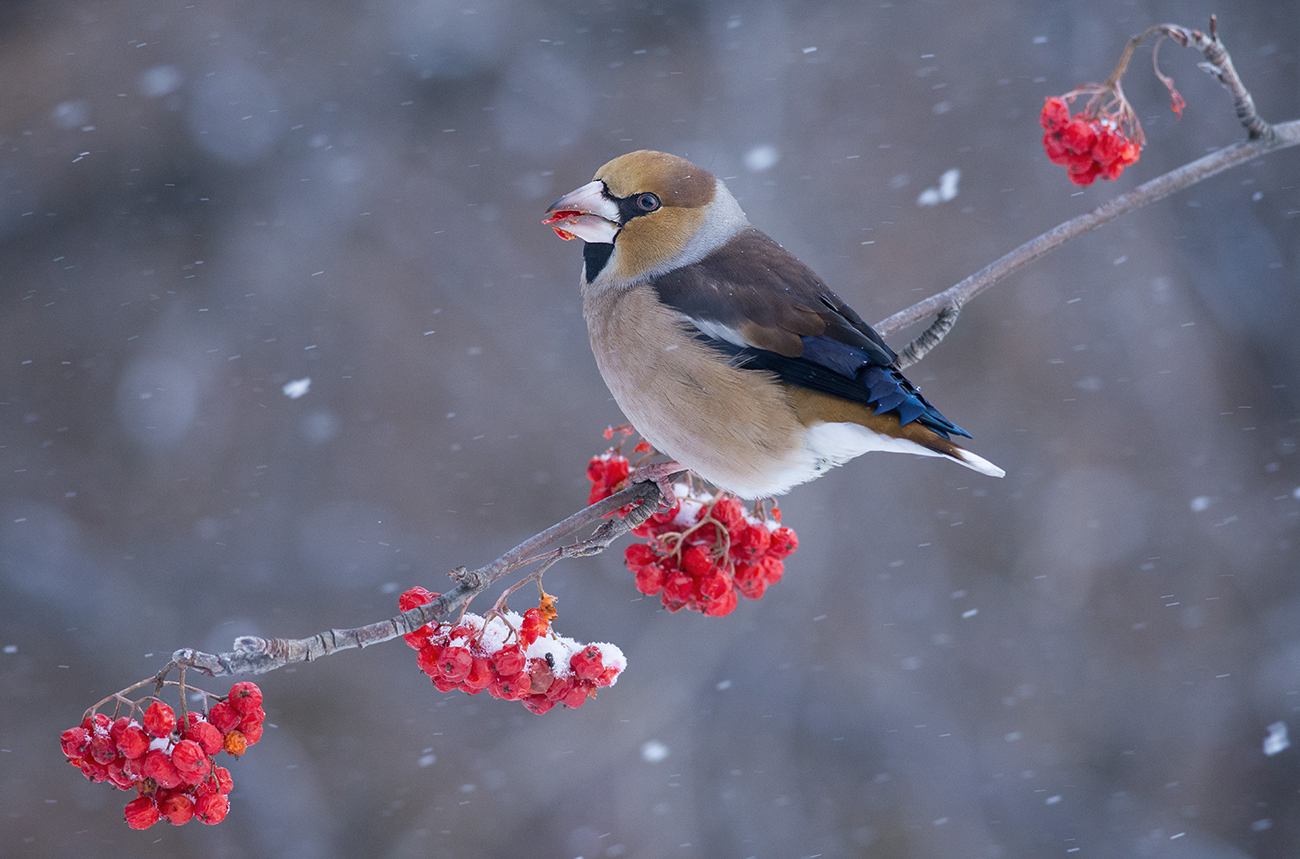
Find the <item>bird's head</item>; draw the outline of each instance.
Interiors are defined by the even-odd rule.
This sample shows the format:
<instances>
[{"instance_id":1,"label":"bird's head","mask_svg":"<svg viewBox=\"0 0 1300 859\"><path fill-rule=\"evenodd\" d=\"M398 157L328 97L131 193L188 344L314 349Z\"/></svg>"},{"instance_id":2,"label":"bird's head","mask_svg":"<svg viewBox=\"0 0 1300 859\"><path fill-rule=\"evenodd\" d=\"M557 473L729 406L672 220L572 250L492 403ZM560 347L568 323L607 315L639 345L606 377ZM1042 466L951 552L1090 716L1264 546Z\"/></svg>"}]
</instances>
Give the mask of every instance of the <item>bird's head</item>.
<instances>
[{"instance_id":1,"label":"bird's head","mask_svg":"<svg viewBox=\"0 0 1300 859\"><path fill-rule=\"evenodd\" d=\"M549 208L546 222L564 239L581 238L588 244L584 254L586 282L615 285L632 283L701 260L749 224L739 206L720 180L683 158L657 151L641 150L612 159L598 170L593 181L567 194Z\"/></svg>"}]
</instances>

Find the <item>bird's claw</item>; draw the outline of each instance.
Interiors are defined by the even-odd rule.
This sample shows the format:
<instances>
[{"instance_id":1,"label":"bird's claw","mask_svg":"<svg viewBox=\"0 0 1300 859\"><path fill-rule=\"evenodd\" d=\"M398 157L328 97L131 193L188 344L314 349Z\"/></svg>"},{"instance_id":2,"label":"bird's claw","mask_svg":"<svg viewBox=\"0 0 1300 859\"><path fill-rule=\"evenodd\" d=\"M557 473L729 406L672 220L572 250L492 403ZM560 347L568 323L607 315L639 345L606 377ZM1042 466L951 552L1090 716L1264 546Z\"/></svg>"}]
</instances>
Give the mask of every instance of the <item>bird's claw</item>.
<instances>
[{"instance_id":1,"label":"bird's claw","mask_svg":"<svg viewBox=\"0 0 1300 859\"><path fill-rule=\"evenodd\" d=\"M677 502L677 496L670 478L687 470L676 461L669 461L650 464L636 468L630 477L631 482L652 482L657 486L661 493L660 505L669 509L675 506Z\"/></svg>"}]
</instances>

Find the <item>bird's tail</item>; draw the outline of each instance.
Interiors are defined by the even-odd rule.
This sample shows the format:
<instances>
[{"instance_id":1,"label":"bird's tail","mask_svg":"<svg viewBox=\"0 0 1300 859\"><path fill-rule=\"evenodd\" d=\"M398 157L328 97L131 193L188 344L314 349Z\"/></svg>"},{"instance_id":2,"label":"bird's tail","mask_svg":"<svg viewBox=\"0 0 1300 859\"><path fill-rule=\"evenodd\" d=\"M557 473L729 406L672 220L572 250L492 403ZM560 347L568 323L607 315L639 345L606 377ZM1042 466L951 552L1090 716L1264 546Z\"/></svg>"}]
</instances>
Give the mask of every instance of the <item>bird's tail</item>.
<instances>
[{"instance_id":1,"label":"bird's tail","mask_svg":"<svg viewBox=\"0 0 1300 859\"><path fill-rule=\"evenodd\" d=\"M985 475L1001 478L1005 476L1005 470L982 457L953 442L949 439L922 426L918 422L899 426L895 431L899 437L906 438L929 452L942 456Z\"/></svg>"}]
</instances>

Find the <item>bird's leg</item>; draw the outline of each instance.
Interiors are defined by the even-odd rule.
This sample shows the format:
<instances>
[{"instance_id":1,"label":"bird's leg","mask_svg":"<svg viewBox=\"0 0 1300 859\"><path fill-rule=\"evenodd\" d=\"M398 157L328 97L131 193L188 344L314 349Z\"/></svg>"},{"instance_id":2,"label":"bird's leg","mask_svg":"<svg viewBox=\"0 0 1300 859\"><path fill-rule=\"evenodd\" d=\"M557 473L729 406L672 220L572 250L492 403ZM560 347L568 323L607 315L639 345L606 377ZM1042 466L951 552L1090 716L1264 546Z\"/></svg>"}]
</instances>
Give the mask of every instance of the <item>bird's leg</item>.
<instances>
[{"instance_id":1,"label":"bird's leg","mask_svg":"<svg viewBox=\"0 0 1300 859\"><path fill-rule=\"evenodd\" d=\"M678 502L672 483L672 478L686 471L685 467L674 461L668 461L637 467L629 477L630 482L653 482L659 488L661 495L660 503L663 507L671 508Z\"/></svg>"}]
</instances>

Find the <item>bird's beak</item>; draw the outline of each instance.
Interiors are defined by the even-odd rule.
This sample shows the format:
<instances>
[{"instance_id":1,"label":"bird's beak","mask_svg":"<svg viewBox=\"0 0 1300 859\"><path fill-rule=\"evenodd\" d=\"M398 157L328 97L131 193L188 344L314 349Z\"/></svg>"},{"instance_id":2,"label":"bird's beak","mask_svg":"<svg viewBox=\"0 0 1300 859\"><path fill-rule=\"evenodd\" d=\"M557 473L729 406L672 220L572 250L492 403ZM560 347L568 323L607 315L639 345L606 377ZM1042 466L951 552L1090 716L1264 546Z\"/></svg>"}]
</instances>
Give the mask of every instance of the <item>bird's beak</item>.
<instances>
[{"instance_id":1,"label":"bird's beak","mask_svg":"<svg viewBox=\"0 0 1300 859\"><path fill-rule=\"evenodd\" d=\"M620 214L617 204L606 195L603 182L595 180L567 194L551 206L543 223L551 226L560 237L567 241L576 237L592 243L612 243L621 226L618 220Z\"/></svg>"}]
</instances>

